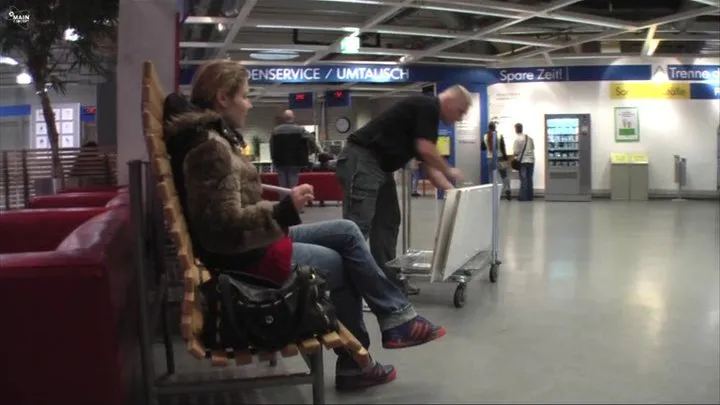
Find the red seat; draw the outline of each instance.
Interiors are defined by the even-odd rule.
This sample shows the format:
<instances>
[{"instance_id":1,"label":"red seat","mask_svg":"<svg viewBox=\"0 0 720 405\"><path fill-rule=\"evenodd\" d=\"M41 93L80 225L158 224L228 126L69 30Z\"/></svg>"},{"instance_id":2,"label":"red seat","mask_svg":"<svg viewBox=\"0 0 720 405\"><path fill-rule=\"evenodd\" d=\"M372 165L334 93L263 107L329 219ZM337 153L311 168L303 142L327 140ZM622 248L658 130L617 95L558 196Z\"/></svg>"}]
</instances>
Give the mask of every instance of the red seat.
<instances>
[{"instance_id":1,"label":"red seat","mask_svg":"<svg viewBox=\"0 0 720 405\"><path fill-rule=\"evenodd\" d=\"M339 181L334 172L301 172L299 178L299 184L307 183L314 187L314 195L316 201L342 201L343 195Z\"/></svg>"},{"instance_id":2,"label":"red seat","mask_svg":"<svg viewBox=\"0 0 720 405\"><path fill-rule=\"evenodd\" d=\"M314 187L316 201L342 201L342 190L339 182L334 172L303 172L299 174L298 184L308 183ZM271 185L279 185L278 177L277 173L272 172L270 173L261 173L261 183ZM269 191L263 191L262 199L273 201L278 201L277 193Z\"/></svg>"},{"instance_id":3,"label":"red seat","mask_svg":"<svg viewBox=\"0 0 720 405\"><path fill-rule=\"evenodd\" d=\"M279 185L279 181L278 174L274 172L270 172L266 173L261 173L261 180L262 184L272 185L277 186ZM278 201L279 197L277 193L270 191L264 190L262 194L262 199L270 201Z\"/></svg>"},{"instance_id":4,"label":"red seat","mask_svg":"<svg viewBox=\"0 0 720 405\"><path fill-rule=\"evenodd\" d=\"M0 331L0 397L3 403L18 405L39 405L65 403L77 405L116 404L128 403L128 396L137 371L135 301L130 294L133 277L133 243L130 230L128 207L122 206L114 209L96 208L100 213L83 222L80 218L91 214L92 209L27 210L23 213L7 212L8 215L37 216L45 221L35 219L24 222L27 229L22 240L29 244L35 239L46 238L49 245L51 237L44 235L52 226L46 224L50 221L70 223L70 218L82 223L50 250L30 253L30 246L18 248L26 253L0 254L0 307L4 309L3 327Z\"/></svg>"},{"instance_id":5,"label":"red seat","mask_svg":"<svg viewBox=\"0 0 720 405\"><path fill-rule=\"evenodd\" d=\"M71 187L67 187L56 192L58 194L74 193L83 192L113 192L118 191L122 189L126 189L128 187L126 186L115 185L117 186L87 186Z\"/></svg>"},{"instance_id":6,"label":"red seat","mask_svg":"<svg viewBox=\"0 0 720 405\"><path fill-rule=\"evenodd\" d=\"M57 194L53 195L37 196L29 200L28 208L60 208L83 207L100 207L104 206L112 199L118 195L118 190L113 191L91 192L81 192Z\"/></svg>"},{"instance_id":7,"label":"red seat","mask_svg":"<svg viewBox=\"0 0 720 405\"><path fill-rule=\"evenodd\" d=\"M91 218L105 211L106 207L88 207L84 208L34 209L11 210L4 212L0 216L0 254L5 253L36 252L55 250L65 237L81 224Z\"/></svg>"}]
</instances>

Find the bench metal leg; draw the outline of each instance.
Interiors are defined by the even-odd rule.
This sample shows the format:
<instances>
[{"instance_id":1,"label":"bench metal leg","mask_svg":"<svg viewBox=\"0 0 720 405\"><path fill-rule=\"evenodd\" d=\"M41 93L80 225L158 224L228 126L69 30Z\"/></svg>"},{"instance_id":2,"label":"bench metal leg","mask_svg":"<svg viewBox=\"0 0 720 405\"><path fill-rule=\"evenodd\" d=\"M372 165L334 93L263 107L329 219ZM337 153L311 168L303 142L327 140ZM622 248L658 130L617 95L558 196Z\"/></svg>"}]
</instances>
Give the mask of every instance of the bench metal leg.
<instances>
[{"instance_id":1,"label":"bench metal leg","mask_svg":"<svg viewBox=\"0 0 720 405\"><path fill-rule=\"evenodd\" d=\"M324 405L325 403L324 369L323 354L323 349L321 348L313 354L307 356L309 361L310 371L313 377L312 387L313 403L315 405Z\"/></svg>"},{"instance_id":2,"label":"bench metal leg","mask_svg":"<svg viewBox=\"0 0 720 405\"><path fill-rule=\"evenodd\" d=\"M129 187L133 233L133 237L135 241L135 275L136 291L138 299L138 327L145 402L150 405L157 405L154 380L155 376L151 338L149 328L150 324L147 292L146 265L145 213L143 201L142 172L143 166L140 160L129 161Z\"/></svg>"},{"instance_id":3,"label":"bench metal leg","mask_svg":"<svg viewBox=\"0 0 720 405\"><path fill-rule=\"evenodd\" d=\"M168 274L165 262L165 244L167 236L163 212L163 207L156 190L156 183L152 169L148 166L144 173L145 183L145 195L150 211L147 216L148 223L148 238L152 243L152 261L154 265L155 281L157 290L156 299L161 300L159 304L159 314L155 310L151 311L150 326L151 324L150 334L154 337L156 331L154 327L157 317L161 317L163 340L165 350L166 370L168 375L175 374L175 360L171 332L168 297ZM152 304L153 310L158 305Z\"/></svg>"},{"instance_id":4,"label":"bench metal leg","mask_svg":"<svg viewBox=\"0 0 720 405\"><path fill-rule=\"evenodd\" d=\"M162 305L163 329L163 337L165 349L166 361L166 370L169 375L175 373L175 362L173 344L171 335L170 318L168 308L167 296L164 296Z\"/></svg>"}]
</instances>

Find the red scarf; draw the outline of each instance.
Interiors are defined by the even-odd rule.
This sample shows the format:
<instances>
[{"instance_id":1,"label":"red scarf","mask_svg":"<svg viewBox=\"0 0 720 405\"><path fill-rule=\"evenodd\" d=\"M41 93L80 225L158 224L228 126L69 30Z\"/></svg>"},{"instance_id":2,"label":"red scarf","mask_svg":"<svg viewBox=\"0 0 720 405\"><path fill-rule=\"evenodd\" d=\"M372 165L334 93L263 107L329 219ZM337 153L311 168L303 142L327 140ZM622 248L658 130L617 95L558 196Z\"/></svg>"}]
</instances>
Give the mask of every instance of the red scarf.
<instances>
[{"instance_id":1,"label":"red scarf","mask_svg":"<svg viewBox=\"0 0 720 405\"><path fill-rule=\"evenodd\" d=\"M252 266L242 269L243 272L262 278L281 286L287 280L291 273L292 269L292 240L286 236L267 247L264 256L259 262Z\"/></svg>"}]
</instances>

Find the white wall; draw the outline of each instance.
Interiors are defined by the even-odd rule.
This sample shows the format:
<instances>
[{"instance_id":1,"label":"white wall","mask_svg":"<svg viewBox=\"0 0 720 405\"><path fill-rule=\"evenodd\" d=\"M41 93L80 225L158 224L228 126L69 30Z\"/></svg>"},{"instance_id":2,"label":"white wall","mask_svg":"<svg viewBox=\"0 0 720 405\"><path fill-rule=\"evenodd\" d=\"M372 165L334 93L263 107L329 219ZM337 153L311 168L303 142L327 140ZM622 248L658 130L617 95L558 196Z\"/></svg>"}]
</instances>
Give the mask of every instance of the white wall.
<instances>
[{"instance_id":1,"label":"white wall","mask_svg":"<svg viewBox=\"0 0 720 405\"><path fill-rule=\"evenodd\" d=\"M53 91L49 92L52 103L79 103L83 105L96 105L96 85L68 85L65 94L59 94ZM0 105L22 105L26 104L35 105L40 105L39 100L32 86L19 86L15 87L9 87L0 89Z\"/></svg>"},{"instance_id":2,"label":"white wall","mask_svg":"<svg viewBox=\"0 0 720 405\"><path fill-rule=\"evenodd\" d=\"M535 184L537 189L544 189L545 173L545 162L544 115L560 113L591 113L592 137L592 189L598 191L609 190L610 152L645 152L649 155L650 189L656 191L670 191L676 189L674 182L673 155L678 154L687 158L687 190L698 191L715 191L717 186L717 130L720 119L720 100L610 100L609 95L610 82L568 82L562 83L533 83L499 84L489 86L489 112L491 117L498 115L509 117L508 124L499 129L506 137L512 150L513 130L511 125L515 122L523 123L526 133L534 137L536 148L536 165ZM614 107L631 106L639 108L640 143L614 143Z\"/></svg>"}]
</instances>

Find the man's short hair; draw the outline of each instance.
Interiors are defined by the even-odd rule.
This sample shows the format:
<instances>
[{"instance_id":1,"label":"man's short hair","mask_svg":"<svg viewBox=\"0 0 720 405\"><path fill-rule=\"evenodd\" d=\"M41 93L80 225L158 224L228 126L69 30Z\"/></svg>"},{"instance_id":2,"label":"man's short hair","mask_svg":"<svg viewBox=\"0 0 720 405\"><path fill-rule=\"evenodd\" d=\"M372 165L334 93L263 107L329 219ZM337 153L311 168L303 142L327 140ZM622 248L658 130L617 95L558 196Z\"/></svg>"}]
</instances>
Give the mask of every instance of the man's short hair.
<instances>
[{"instance_id":1,"label":"man's short hair","mask_svg":"<svg viewBox=\"0 0 720 405\"><path fill-rule=\"evenodd\" d=\"M295 120L295 115L293 111L288 109L288 110L283 111L283 112L280 117L281 121L285 123L291 123Z\"/></svg>"},{"instance_id":2,"label":"man's short hair","mask_svg":"<svg viewBox=\"0 0 720 405\"><path fill-rule=\"evenodd\" d=\"M516 123L515 125L515 129L517 133L522 133L523 131L523 125L520 123Z\"/></svg>"},{"instance_id":3,"label":"man's short hair","mask_svg":"<svg viewBox=\"0 0 720 405\"><path fill-rule=\"evenodd\" d=\"M495 122L490 122L488 125L488 131L494 131L496 130L496 126Z\"/></svg>"},{"instance_id":4,"label":"man's short hair","mask_svg":"<svg viewBox=\"0 0 720 405\"><path fill-rule=\"evenodd\" d=\"M459 99L464 99L468 105L472 105L472 97L470 93L464 86L460 85L454 85L449 88L446 91L450 94Z\"/></svg>"}]
</instances>

